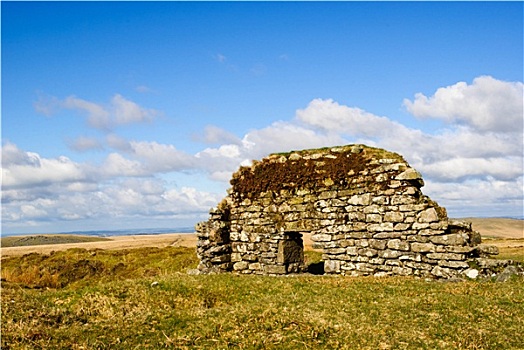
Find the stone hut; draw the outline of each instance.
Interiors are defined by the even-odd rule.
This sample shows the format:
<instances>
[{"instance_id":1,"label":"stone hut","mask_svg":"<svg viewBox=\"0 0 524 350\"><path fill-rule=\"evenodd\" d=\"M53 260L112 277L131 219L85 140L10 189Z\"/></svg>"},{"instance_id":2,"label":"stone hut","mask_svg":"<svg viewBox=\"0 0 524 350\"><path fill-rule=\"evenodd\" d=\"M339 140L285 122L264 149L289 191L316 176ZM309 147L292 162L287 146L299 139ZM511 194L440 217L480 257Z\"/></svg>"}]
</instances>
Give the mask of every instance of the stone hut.
<instances>
[{"instance_id":1,"label":"stone hut","mask_svg":"<svg viewBox=\"0 0 524 350\"><path fill-rule=\"evenodd\" d=\"M306 271L303 249L303 234L311 234L316 247L323 250L324 270L326 274L387 276L385 275L411 275L436 278L452 278L468 272L473 266L477 269L488 268L498 265L497 261L483 258L486 254L498 254L496 247L481 245L480 234L472 230L471 224L448 219L445 209L421 192L424 183L421 174L411 167L399 154L362 145L346 146L273 154L247 167L241 167L232 177L228 195L212 210L208 221L197 224L196 228L198 237L197 252L200 262L198 269L201 273L235 272L239 273L281 275Z\"/></svg>"}]
</instances>

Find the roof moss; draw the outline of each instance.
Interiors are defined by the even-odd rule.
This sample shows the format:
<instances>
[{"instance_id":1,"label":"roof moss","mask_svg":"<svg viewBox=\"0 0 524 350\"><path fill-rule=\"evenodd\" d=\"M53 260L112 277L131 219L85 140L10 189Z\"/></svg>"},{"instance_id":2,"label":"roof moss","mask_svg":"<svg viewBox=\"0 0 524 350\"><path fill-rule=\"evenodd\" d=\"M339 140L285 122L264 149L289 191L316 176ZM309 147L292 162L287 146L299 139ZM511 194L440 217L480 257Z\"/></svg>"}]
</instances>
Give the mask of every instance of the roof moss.
<instances>
[{"instance_id":1,"label":"roof moss","mask_svg":"<svg viewBox=\"0 0 524 350\"><path fill-rule=\"evenodd\" d=\"M255 161L251 167L241 167L233 176L231 183L233 187L233 197L237 199L252 198L260 193L270 191L277 192L285 189L308 188L326 187L326 179L330 179L329 183L338 188L349 188L353 178L360 175L367 170L371 170L381 165L379 159L389 159L396 162L406 162L400 155L382 149L369 147L364 145L347 145L338 147L330 147L272 154L261 161Z\"/></svg>"}]
</instances>

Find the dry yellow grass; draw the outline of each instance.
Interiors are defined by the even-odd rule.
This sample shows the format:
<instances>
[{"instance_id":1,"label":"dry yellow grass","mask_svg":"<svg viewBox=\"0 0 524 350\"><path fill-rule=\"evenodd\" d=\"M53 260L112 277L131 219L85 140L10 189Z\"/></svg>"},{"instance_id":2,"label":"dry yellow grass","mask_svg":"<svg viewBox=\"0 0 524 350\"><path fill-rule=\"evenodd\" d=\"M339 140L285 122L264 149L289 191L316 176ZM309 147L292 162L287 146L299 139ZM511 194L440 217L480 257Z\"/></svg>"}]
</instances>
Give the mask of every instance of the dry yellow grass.
<instances>
[{"instance_id":1,"label":"dry yellow grass","mask_svg":"<svg viewBox=\"0 0 524 350\"><path fill-rule=\"evenodd\" d=\"M115 236L106 241L79 243L56 244L32 246L14 247L1 248L1 253L2 257L13 256L17 256L31 253L48 254L54 251L60 251L72 248L94 249L117 250L150 247L154 247L161 248L169 246L184 247L196 247L196 241L197 239L195 234L189 234L174 233L170 234L146 235Z\"/></svg>"},{"instance_id":2,"label":"dry yellow grass","mask_svg":"<svg viewBox=\"0 0 524 350\"><path fill-rule=\"evenodd\" d=\"M524 239L524 220L520 220L505 218L466 218L462 220L472 222L473 227L476 231L480 232L483 238L491 237L509 239Z\"/></svg>"}]
</instances>

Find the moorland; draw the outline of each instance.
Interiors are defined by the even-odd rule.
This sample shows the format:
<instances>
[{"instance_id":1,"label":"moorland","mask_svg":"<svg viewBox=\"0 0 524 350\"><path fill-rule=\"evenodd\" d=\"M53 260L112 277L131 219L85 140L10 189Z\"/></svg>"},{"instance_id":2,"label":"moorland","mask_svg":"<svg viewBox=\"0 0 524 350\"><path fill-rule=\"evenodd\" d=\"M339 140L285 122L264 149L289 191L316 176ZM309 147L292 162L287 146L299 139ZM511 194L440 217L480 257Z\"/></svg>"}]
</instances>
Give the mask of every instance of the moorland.
<instances>
[{"instance_id":1,"label":"moorland","mask_svg":"<svg viewBox=\"0 0 524 350\"><path fill-rule=\"evenodd\" d=\"M50 237L34 239L45 244L2 248L1 321L1 349L229 349L524 349L521 331L524 327L524 279L518 276L500 284L492 279L455 281L439 281L402 277L381 278L320 276L309 274L281 277L224 274L220 275L193 275L186 273L197 266L194 235L173 234L168 235L109 238L98 242L71 242L66 239L58 244L49 244ZM497 245L501 251L499 257L524 262L523 220L493 219L473 224L487 243ZM310 265L318 264L322 255L311 248L311 242L305 237L306 263Z\"/></svg>"}]
</instances>

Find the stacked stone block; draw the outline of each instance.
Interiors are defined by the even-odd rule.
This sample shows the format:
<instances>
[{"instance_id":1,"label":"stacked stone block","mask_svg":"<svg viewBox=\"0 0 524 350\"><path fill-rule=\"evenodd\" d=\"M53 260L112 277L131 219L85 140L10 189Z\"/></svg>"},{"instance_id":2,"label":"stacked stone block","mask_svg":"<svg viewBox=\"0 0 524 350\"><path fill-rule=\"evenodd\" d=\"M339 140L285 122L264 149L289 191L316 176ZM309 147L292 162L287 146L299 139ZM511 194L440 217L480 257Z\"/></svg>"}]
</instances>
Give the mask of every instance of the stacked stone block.
<instances>
[{"instance_id":1,"label":"stacked stone block","mask_svg":"<svg viewBox=\"0 0 524 350\"><path fill-rule=\"evenodd\" d=\"M469 270L473 258L497 253L495 249L480 245L480 235L467 223L449 220L445 210L420 191L424 183L420 174L415 170L398 154L362 145L350 145L341 147L301 151L272 155L248 167L241 167L233 176L228 196L213 210L208 221L196 226L199 233L198 253L201 260L199 268L203 273L230 271L253 274L284 274L302 272L304 268L302 235L311 233L316 248L322 249L325 273L358 276L412 275L425 277L452 278Z\"/></svg>"},{"instance_id":2,"label":"stacked stone block","mask_svg":"<svg viewBox=\"0 0 524 350\"><path fill-rule=\"evenodd\" d=\"M231 262L230 224L230 209L223 205L217 207L210 210L210 219L205 222L201 222L196 225L197 237L197 254L200 260L198 269L210 273L217 273L231 270L232 263Z\"/></svg>"}]
</instances>

